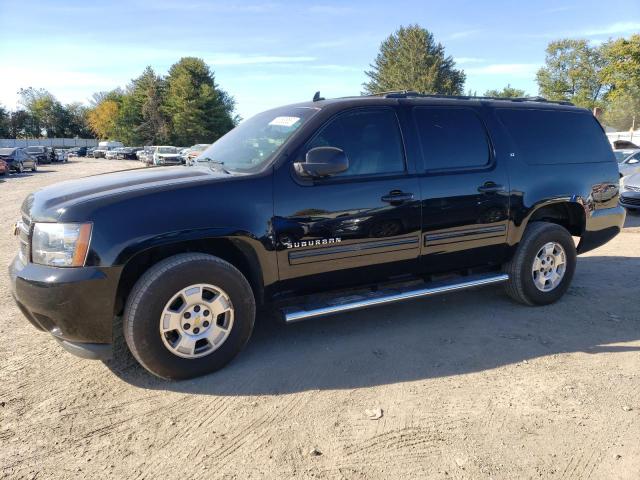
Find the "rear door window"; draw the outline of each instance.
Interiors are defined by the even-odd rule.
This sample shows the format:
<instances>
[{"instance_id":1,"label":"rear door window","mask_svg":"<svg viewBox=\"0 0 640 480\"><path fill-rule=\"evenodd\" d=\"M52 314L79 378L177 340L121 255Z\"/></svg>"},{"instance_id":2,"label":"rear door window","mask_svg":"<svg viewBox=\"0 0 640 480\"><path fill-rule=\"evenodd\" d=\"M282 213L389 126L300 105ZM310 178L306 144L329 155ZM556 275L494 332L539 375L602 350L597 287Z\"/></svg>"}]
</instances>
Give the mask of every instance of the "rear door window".
<instances>
[{"instance_id":1,"label":"rear door window","mask_svg":"<svg viewBox=\"0 0 640 480\"><path fill-rule=\"evenodd\" d=\"M543 164L591 163L615 161L611 147L596 119L588 112L561 110L527 109L497 109L498 116L503 124L508 130L517 147L519 156L526 162L533 165Z\"/></svg>"},{"instance_id":2,"label":"rear door window","mask_svg":"<svg viewBox=\"0 0 640 480\"><path fill-rule=\"evenodd\" d=\"M484 126L480 119L472 109L452 107L417 107L412 110L421 145L423 161L423 170L428 171L477 169L486 167L490 161L490 149L486 131Z\"/></svg>"}]
</instances>

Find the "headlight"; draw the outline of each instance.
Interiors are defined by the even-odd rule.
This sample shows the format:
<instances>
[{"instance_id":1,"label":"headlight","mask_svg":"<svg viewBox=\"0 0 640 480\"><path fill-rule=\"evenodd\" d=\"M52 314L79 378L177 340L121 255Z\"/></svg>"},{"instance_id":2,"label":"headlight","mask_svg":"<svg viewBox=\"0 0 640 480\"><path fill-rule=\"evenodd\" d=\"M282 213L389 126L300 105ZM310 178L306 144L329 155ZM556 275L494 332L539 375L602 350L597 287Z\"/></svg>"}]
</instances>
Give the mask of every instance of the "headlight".
<instances>
[{"instance_id":1,"label":"headlight","mask_svg":"<svg viewBox=\"0 0 640 480\"><path fill-rule=\"evenodd\" d=\"M79 224L35 223L32 240L32 259L33 263L58 267L78 267L84 265L88 250L92 228L91 223Z\"/></svg>"}]
</instances>

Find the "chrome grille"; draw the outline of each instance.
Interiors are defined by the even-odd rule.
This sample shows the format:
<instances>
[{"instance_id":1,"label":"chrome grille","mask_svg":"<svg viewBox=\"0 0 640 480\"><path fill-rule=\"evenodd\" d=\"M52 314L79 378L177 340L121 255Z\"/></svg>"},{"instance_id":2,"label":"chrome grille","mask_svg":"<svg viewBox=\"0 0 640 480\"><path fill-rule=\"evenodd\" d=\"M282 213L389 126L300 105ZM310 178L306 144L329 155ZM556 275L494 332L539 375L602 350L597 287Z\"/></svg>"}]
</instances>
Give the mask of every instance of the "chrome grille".
<instances>
[{"instance_id":1,"label":"chrome grille","mask_svg":"<svg viewBox=\"0 0 640 480\"><path fill-rule=\"evenodd\" d=\"M18 231L17 232L20 245L19 255L23 263L28 263L30 260L30 253L32 225L31 219L26 214L22 213L22 218L18 221L17 226Z\"/></svg>"}]
</instances>

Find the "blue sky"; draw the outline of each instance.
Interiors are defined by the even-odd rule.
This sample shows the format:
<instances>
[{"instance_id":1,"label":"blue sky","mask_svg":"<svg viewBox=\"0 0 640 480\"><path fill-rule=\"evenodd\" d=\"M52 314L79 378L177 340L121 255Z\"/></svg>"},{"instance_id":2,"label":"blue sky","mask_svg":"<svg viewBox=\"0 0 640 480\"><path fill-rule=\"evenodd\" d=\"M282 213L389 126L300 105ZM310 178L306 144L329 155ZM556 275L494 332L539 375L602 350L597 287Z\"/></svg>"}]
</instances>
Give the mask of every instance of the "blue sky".
<instances>
[{"instance_id":1,"label":"blue sky","mask_svg":"<svg viewBox=\"0 0 640 480\"><path fill-rule=\"evenodd\" d=\"M509 83L536 95L535 73L544 60L544 50L549 41L562 37L583 38L596 42L640 32L640 0L578 1L505 1L465 2L453 0L435 1L278 1L132 0L120 2L0 0L0 103L11 108L16 107L18 87L45 87L64 102L86 101L93 92L125 85L148 64L162 74L182 56L202 57L215 72L217 82L236 98L238 111L244 118L270 107L310 99L316 90L329 97L359 94L365 78L364 71L373 60L382 41L399 26L417 23L431 31L468 75L465 89L475 90L480 94L490 88L500 88Z\"/></svg>"}]
</instances>

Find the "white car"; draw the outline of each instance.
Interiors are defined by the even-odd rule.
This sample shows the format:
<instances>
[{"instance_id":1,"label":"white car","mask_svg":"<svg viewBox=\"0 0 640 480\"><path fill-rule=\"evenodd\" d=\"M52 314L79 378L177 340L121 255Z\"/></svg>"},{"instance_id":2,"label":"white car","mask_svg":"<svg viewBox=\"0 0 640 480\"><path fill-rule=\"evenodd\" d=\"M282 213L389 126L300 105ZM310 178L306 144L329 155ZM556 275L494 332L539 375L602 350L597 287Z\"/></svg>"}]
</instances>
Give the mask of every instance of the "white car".
<instances>
[{"instance_id":1,"label":"white car","mask_svg":"<svg viewBox=\"0 0 640 480\"><path fill-rule=\"evenodd\" d=\"M153 165L159 166L164 165L182 165L182 158L179 153L179 148L172 146L156 146L153 152Z\"/></svg>"},{"instance_id":2,"label":"white car","mask_svg":"<svg viewBox=\"0 0 640 480\"><path fill-rule=\"evenodd\" d=\"M640 172L640 150L635 151L623 159L618 165L621 177L629 176Z\"/></svg>"}]
</instances>

